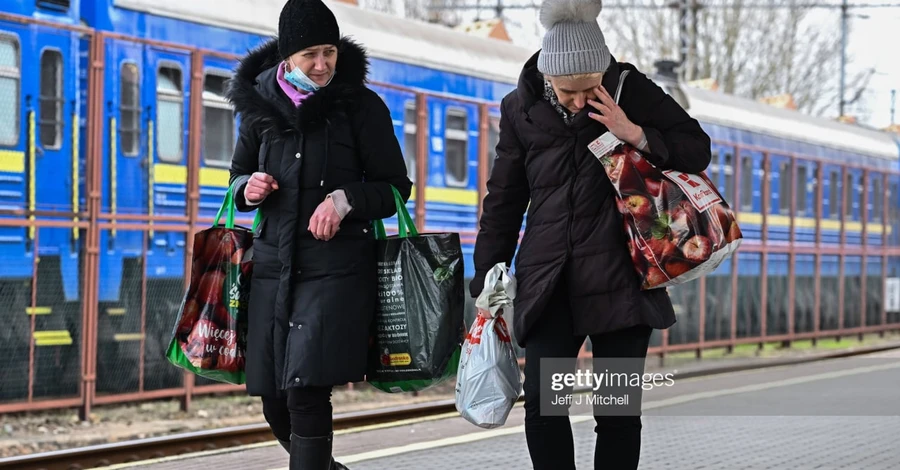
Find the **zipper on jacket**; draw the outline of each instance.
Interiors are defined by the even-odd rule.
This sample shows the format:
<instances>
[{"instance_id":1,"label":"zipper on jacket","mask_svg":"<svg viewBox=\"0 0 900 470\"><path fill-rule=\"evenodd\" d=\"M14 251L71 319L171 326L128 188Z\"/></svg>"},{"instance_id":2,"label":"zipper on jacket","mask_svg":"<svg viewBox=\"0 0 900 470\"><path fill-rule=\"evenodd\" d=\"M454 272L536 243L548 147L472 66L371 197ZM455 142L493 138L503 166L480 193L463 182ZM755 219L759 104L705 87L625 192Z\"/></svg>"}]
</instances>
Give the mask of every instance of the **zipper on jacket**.
<instances>
[{"instance_id":1,"label":"zipper on jacket","mask_svg":"<svg viewBox=\"0 0 900 470\"><path fill-rule=\"evenodd\" d=\"M572 175L567 197L568 203L567 228L566 229L567 256L571 255L573 247L572 238L572 228L574 216L574 191L575 181L577 174L577 166L576 162L578 145L577 142L577 132L575 135L575 142L570 157L570 163L572 171Z\"/></svg>"}]
</instances>

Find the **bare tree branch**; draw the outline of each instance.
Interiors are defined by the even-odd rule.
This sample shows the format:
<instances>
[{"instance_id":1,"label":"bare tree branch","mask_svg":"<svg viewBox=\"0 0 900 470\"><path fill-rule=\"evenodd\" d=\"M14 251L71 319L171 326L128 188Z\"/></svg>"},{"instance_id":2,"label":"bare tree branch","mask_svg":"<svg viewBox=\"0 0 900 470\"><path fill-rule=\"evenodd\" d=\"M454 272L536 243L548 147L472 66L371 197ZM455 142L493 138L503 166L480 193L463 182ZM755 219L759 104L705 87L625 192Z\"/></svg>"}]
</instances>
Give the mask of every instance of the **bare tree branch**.
<instances>
[{"instance_id":1,"label":"bare tree branch","mask_svg":"<svg viewBox=\"0 0 900 470\"><path fill-rule=\"evenodd\" d=\"M696 57L687 63L694 65L684 73L687 80L709 78L716 81L723 92L754 99L789 93L801 111L816 115L833 114L838 110L841 43L838 31L840 18L836 12L831 12L823 19L814 15L814 10L793 0L768 0L775 8L748 8L748 0L703 0L700 5L729 7L701 9L696 14ZM601 25L615 55L621 55L643 70L650 70L654 61L661 59L680 60L681 38L679 32L680 12L676 9L625 8L603 11ZM866 89L870 72L848 75L845 100L849 101ZM693 13L688 12L688 34L691 34ZM663 0L641 2L664 6Z\"/></svg>"}]
</instances>

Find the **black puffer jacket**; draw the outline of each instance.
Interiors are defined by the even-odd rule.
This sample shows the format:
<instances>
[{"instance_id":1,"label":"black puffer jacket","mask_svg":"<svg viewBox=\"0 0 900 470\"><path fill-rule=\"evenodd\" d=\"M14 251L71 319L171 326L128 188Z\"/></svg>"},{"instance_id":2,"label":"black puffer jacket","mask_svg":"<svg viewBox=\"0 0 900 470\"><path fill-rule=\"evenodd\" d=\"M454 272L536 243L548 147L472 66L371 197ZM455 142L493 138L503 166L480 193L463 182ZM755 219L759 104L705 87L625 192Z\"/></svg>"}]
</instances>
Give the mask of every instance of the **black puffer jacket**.
<instances>
[{"instance_id":1,"label":"black puffer jacket","mask_svg":"<svg viewBox=\"0 0 900 470\"><path fill-rule=\"evenodd\" d=\"M469 287L473 298L482 291L485 273L498 262L512 262L524 213L528 209L526 229L516 258L515 273L518 284L514 315L514 330L518 344L526 346L529 331L541 314L554 308L547 303L561 277L566 280L577 335L597 334L641 324L664 330L676 322L671 302L665 289L641 291L625 241L622 216L618 213L614 190L601 164L588 149L588 144L608 130L587 115L589 108L577 114L569 127L543 95L543 80L536 68L538 53L525 64L516 90L503 98L497 157L489 180L474 255L476 274ZM614 96L622 69L629 68L619 103L631 121L643 127L652 153L645 157L656 166L695 174L707 168L711 158L710 138L674 100L631 65L613 61L601 84Z\"/></svg>"},{"instance_id":2,"label":"black puffer jacket","mask_svg":"<svg viewBox=\"0 0 900 470\"><path fill-rule=\"evenodd\" d=\"M234 196L239 211L251 210L243 196L243 189L251 173L261 170L273 176L280 186L260 206L263 217L253 248L254 267L249 304L249 330L247 358L247 385L250 395L273 395L286 387L315 385L324 386L364 380L368 341L375 310L376 286L376 248L371 221L393 216L396 211L391 185L398 189L405 202L412 188L388 108L376 93L364 86L369 65L363 48L345 39L339 46L336 73L331 83L294 107L275 80L279 58L275 39L243 58L229 89L229 97L241 119L240 134L232 161L231 178L235 188ZM308 230L309 219L328 193L343 188L353 209L342 222L336 235L329 241L317 241Z\"/></svg>"}]
</instances>

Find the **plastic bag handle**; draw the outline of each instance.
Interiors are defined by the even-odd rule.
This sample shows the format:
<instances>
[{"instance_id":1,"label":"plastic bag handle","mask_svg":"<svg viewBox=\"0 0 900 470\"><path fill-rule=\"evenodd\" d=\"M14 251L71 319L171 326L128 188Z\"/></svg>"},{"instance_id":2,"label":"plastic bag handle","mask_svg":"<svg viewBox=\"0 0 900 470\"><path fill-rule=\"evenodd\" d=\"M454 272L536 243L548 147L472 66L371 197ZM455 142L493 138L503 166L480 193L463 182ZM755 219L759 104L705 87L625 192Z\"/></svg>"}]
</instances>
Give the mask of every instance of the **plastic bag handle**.
<instances>
[{"instance_id":1,"label":"plastic bag handle","mask_svg":"<svg viewBox=\"0 0 900 470\"><path fill-rule=\"evenodd\" d=\"M398 190L391 184L394 199L397 210L398 225L400 238L414 237L418 236L418 232L405 204ZM374 221L376 239L381 240L387 239L382 218Z\"/></svg>"},{"instance_id":2,"label":"plastic bag handle","mask_svg":"<svg viewBox=\"0 0 900 470\"><path fill-rule=\"evenodd\" d=\"M223 213L227 209L225 228L230 229L234 229L235 213L235 203L233 198L234 182L227 190L225 197L216 215L213 227L219 227L219 222ZM252 230L255 232L261 220L261 209L257 208L256 215L253 223Z\"/></svg>"}]
</instances>

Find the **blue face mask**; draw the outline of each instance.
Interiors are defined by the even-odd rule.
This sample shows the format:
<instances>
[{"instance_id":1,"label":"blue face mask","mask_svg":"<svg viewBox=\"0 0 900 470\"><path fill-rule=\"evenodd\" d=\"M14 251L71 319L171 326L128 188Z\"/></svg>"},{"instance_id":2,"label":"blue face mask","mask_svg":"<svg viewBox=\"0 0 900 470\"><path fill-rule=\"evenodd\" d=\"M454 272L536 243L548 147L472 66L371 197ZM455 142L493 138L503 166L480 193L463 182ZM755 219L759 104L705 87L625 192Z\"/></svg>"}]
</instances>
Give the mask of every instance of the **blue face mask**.
<instances>
[{"instance_id":1,"label":"blue face mask","mask_svg":"<svg viewBox=\"0 0 900 470\"><path fill-rule=\"evenodd\" d=\"M313 92L318 91L321 87L312 80L297 67L292 64L292 71L285 73L284 78L293 85L307 92ZM334 77L334 72L331 77L324 86L328 85Z\"/></svg>"}]
</instances>

